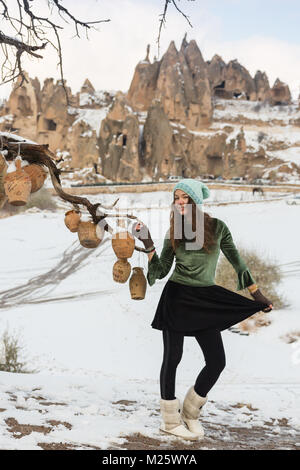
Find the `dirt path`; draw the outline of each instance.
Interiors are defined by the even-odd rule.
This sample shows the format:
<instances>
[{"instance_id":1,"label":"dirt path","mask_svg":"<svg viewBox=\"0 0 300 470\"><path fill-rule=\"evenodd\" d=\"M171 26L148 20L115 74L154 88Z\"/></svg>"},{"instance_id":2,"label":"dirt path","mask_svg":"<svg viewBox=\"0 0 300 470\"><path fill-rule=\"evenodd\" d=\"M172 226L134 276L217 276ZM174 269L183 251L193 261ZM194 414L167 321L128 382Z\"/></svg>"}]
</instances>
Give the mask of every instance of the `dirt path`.
<instances>
[{"instance_id":1,"label":"dirt path","mask_svg":"<svg viewBox=\"0 0 300 470\"><path fill-rule=\"evenodd\" d=\"M204 450L208 449L213 450L276 450L280 449L291 450L300 450L300 430L296 429L289 425L289 420L284 418L277 420L271 418L267 421L265 420L260 423L246 426L236 419L236 410L243 409L242 414L250 418L255 417L259 411L248 404L237 403L227 408L220 408L217 404L218 411L222 411L223 414L221 423L220 416L212 412L207 412L206 416L201 418L201 422L205 431L205 436L203 440L196 442L183 441L175 437L167 436L162 432L158 430L158 437L149 437L140 433L136 433L124 436L126 440L122 445L111 446L110 450L118 449L135 450ZM156 410L157 415L160 417L160 411Z\"/></svg>"},{"instance_id":2,"label":"dirt path","mask_svg":"<svg viewBox=\"0 0 300 470\"><path fill-rule=\"evenodd\" d=\"M225 426L219 423L212 424L201 420L205 429L206 435L204 439L198 442L188 443L175 438L166 438L156 439L145 436L139 433L125 436L126 441L123 445L109 447L109 450L125 449L128 450L203 450L277 450L300 450L300 439L296 437L292 437L290 433L292 429L283 422L280 426L281 431L279 435L273 432L271 423L265 423L265 426L254 426L251 428L229 426L225 428Z\"/></svg>"},{"instance_id":3,"label":"dirt path","mask_svg":"<svg viewBox=\"0 0 300 470\"><path fill-rule=\"evenodd\" d=\"M160 451L173 450L300 450L300 431L289 424L289 420L284 418L278 419L270 418L266 420L259 419L259 410L246 403L235 403L224 408L219 403L211 402L215 405L201 419L206 434L204 439L196 442L183 441L175 437L169 436L159 431L160 415L159 409L149 409L149 430L152 436L147 436L140 432L119 436L125 442L117 444L115 439L111 438L111 445L104 450L156 450ZM13 440L20 442L24 439L25 445L28 445L27 436L34 436L35 445L45 450L62 450L85 449L102 450L101 446L78 440L78 426L73 427L70 411L70 403L58 399L49 401L38 387L30 392L26 391L22 394L24 399L20 407L20 397L8 390L1 395L9 396L9 407L0 408L0 417L4 427ZM122 428L122 414L130 417L136 407L141 405L135 401L121 400L111 404L115 407L113 411L120 414L120 428ZM38 425L35 416L31 416L32 412L39 412L43 418ZM237 418L242 415L254 422L245 424ZM93 417L87 413L86 422L92 422ZM69 416L69 419L57 419L58 414L62 416ZM56 439L51 438L51 434L54 430ZM83 414L77 411L74 416ZM19 419L18 410L22 410ZM61 435L56 434L60 428ZM36 407L31 403L36 402Z\"/></svg>"}]
</instances>

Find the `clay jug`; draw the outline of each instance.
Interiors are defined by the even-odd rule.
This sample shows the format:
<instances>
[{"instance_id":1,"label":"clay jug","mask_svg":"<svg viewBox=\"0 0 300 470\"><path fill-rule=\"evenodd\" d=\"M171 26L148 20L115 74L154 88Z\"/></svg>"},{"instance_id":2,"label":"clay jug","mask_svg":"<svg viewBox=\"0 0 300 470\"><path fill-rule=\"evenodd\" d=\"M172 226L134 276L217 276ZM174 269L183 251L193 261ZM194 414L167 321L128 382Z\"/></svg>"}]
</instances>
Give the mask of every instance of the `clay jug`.
<instances>
[{"instance_id":1,"label":"clay jug","mask_svg":"<svg viewBox=\"0 0 300 470\"><path fill-rule=\"evenodd\" d=\"M35 164L31 164L24 167L24 171L27 173L30 178L32 187L31 188L31 193L33 193L37 191L42 187L47 176L47 172L43 169L41 165Z\"/></svg>"},{"instance_id":2,"label":"clay jug","mask_svg":"<svg viewBox=\"0 0 300 470\"><path fill-rule=\"evenodd\" d=\"M127 259L131 257L133 253L135 246L135 241L133 236L127 231L121 231L113 234L112 239L112 247L118 259L119 258L125 258Z\"/></svg>"},{"instance_id":3,"label":"clay jug","mask_svg":"<svg viewBox=\"0 0 300 470\"><path fill-rule=\"evenodd\" d=\"M104 237L104 229L98 225L94 224L94 222L90 221L80 221L78 227L78 235L81 245L87 248L96 248L100 244Z\"/></svg>"},{"instance_id":4,"label":"clay jug","mask_svg":"<svg viewBox=\"0 0 300 470\"><path fill-rule=\"evenodd\" d=\"M131 298L135 300L141 300L145 298L146 289L147 287L147 281L145 277L143 272L143 268L139 267L134 267L133 269L133 273L129 281L130 292L131 294Z\"/></svg>"},{"instance_id":5,"label":"clay jug","mask_svg":"<svg viewBox=\"0 0 300 470\"><path fill-rule=\"evenodd\" d=\"M115 282L124 283L127 281L130 275L131 271L131 266L129 262L124 258L125 259L120 259L116 261L113 267L113 278Z\"/></svg>"},{"instance_id":6,"label":"clay jug","mask_svg":"<svg viewBox=\"0 0 300 470\"><path fill-rule=\"evenodd\" d=\"M69 230L73 233L77 232L78 230L80 219L81 215L79 211L73 210L71 210L65 213L65 218L64 220L65 224Z\"/></svg>"},{"instance_id":7,"label":"clay jug","mask_svg":"<svg viewBox=\"0 0 300 470\"><path fill-rule=\"evenodd\" d=\"M0 209L2 208L7 198L5 193L4 186L4 179L6 174L7 168L7 164L5 158L0 150Z\"/></svg>"},{"instance_id":8,"label":"clay jug","mask_svg":"<svg viewBox=\"0 0 300 470\"><path fill-rule=\"evenodd\" d=\"M31 189L31 181L28 175L21 166L21 162L18 158L15 162L16 167L16 171L9 173L7 173L4 179L4 186L5 192L8 198L8 202L13 205L18 206L26 205L28 201L30 195Z\"/></svg>"}]
</instances>

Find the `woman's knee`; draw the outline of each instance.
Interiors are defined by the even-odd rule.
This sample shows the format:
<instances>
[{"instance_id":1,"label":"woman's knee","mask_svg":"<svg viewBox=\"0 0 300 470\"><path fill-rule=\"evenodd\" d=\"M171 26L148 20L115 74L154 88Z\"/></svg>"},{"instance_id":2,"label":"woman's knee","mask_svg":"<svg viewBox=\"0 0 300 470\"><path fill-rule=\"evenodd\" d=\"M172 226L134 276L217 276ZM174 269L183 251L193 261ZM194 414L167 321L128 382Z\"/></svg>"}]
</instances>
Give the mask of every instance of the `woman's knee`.
<instances>
[{"instance_id":1,"label":"woman's knee","mask_svg":"<svg viewBox=\"0 0 300 470\"><path fill-rule=\"evenodd\" d=\"M168 354L164 356L164 360L163 361L164 366L168 368L177 368L182 358L183 352L181 351L175 351L171 354Z\"/></svg>"},{"instance_id":2,"label":"woman's knee","mask_svg":"<svg viewBox=\"0 0 300 470\"><path fill-rule=\"evenodd\" d=\"M183 334L174 333L169 331L164 331L164 358L163 362L169 366L177 367L180 362L182 358L183 352Z\"/></svg>"},{"instance_id":3,"label":"woman's knee","mask_svg":"<svg viewBox=\"0 0 300 470\"><path fill-rule=\"evenodd\" d=\"M206 366L209 370L213 371L216 375L220 375L223 370L225 369L226 365L226 360L225 356L220 356L219 358L215 358L206 362Z\"/></svg>"}]
</instances>

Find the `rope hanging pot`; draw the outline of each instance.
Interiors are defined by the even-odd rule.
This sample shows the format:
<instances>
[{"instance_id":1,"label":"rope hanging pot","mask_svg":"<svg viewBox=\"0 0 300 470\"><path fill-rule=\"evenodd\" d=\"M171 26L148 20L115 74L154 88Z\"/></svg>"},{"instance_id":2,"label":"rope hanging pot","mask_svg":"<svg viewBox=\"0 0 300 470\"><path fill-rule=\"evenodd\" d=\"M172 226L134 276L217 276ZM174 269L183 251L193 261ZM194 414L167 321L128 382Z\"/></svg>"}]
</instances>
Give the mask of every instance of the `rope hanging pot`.
<instances>
[{"instance_id":1,"label":"rope hanging pot","mask_svg":"<svg viewBox=\"0 0 300 470\"><path fill-rule=\"evenodd\" d=\"M94 224L94 222L90 221L80 221L78 227L78 235L80 244L86 248L96 248L100 244L104 237L104 229L98 225Z\"/></svg>"},{"instance_id":2,"label":"rope hanging pot","mask_svg":"<svg viewBox=\"0 0 300 470\"><path fill-rule=\"evenodd\" d=\"M135 246L135 241L133 236L127 231L121 231L113 234L112 239L112 247L116 256L120 259L129 258L132 256Z\"/></svg>"},{"instance_id":3,"label":"rope hanging pot","mask_svg":"<svg viewBox=\"0 0 300 470\"><path fill-rule=\"evenodd\" d=\"M128 262L126 258L122 258L124 259L118 259L115 263L113 267L113 280L116 282L122 283L126 283L130 275L131 271L131 266L129 262Z\"/></svg>"},{"instance_id":4,"label":"rope hanging pot","mask_svg":"<svg viewBox=\"0 0 300 470\"><path fill-rule=\"evenodd\" d=\"M33 193L37 191L42 187L47 176L47 172L43 169L41 165L35 164L31 164L24 167L24 171L27 173L30 178L31 182L31 193Z\"/></svg>"},{"instance_id":5,"label":"rope hanging pot","mask_svg":"<svg viewBox=\"0 0 300 470\"><path fill-rule=\"evenodd\" d=\"M133 267L133 273L129 281L129 286L132 300L141 300L145 298L146 291L147 285L147 281L144 275L142 267Z\"/></svg>"},{"instance_id":6,"label":"rope hanging pot","mask_svg":"<svg viewBox=\"0 0 300 470\"><path fill-rule=\"evenodd\" d=\"M6 200L6 196L4 186L4 179L6 174L7 168L7 164L4 156L0 150L0 209L2 208Z\"/></svg>"},{"instance_id":7,"label":"rope hanging pot","mask_svg":"<svg viewBox=\"0 0 300 470\"><path fill-rule=\"evenodd\" d=\"M69 210L69 211L65 213L65 216L64 221L67 228L73 233L77 232L79 226L81 215L80 211L75 210L73 209L74 210Z\"/></svg>"},{"instance_id":8,"label":"rope hanging pot","mask_svg":"<svg viewBox=\"0 0 300 470\"><path fill-rule=\"evenodd\" d=\"M8 198L8 202L13 205L18 206L26 205L28 201L31 191L31 181L28 175L21 166L21 160L17 159L15 161L16 171L9 173L7 173L4 179L4 186L5 192Z\"/></svg>"}]
</instances>

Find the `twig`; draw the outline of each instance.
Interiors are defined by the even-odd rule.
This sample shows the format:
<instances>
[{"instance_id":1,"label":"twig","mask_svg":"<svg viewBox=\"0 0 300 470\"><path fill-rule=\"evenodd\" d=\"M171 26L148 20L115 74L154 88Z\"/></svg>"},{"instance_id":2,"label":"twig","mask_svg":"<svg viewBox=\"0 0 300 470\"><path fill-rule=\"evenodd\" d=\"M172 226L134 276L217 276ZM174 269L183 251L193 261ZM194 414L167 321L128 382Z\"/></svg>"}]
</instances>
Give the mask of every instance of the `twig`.
<instances>
[{"instance_id":1,"label":"twig","mask_svg":"<svg viewBox=\"0 0 300 470\"><path fill-rule=\"evenodd\" d=\"M165 0L163 13L158 16L160 16L159 25L159 29L158 36L156 41L158 45L158 58L159 60L160 52L160 45L161 31L163 26L165 26L166 22L167 12L169 4L171 4L172 3L177 10L187 21L192 28L192 25L190 21L188 16L179 8L175 0ZM195 1L193 0L187 0L190 1Z\"/></svg>"},{"instance_id":2,"label":"twig","mask_svg":"<svg viewBox=\"0 0 300 470\"><path fill-rule=\"evenodd\" d=\"M17 17L12 17L8 9L8 0L0 0L2 22L7 21L19 37L11 37L0 30L0 43L5 56L1 68L2 80L2 84L13 81L21 77L20 84L18 81L18 88L27 80L22 65L23 53L25 52L36 58L44 58L37 51L44 49L48 43L56 50L61 81L66 97L67 105L70 105L68 93L65 84L63 69L62 49L60 37L60 31L65 29L45 16L40 16L32 11L33 0L15 0L17 7ZM66 17L71 20L75 28L76 36L80 37L79 32L79 27L84 28L86 32L97 24L110 22L110 19L97 20L85 22L75 17L66 7L62 5L62 0L48 0L48 5L51 15L53 10L58 12L60 17L67 23ZM15 57L15 61L10 61L9 56L9 50L7 46L12 48L13 53ZM49 33L54 32L56 45L53 43ZM27 37L23 33L24 28L27 33Z\"/></svg>"}]
</instances>

